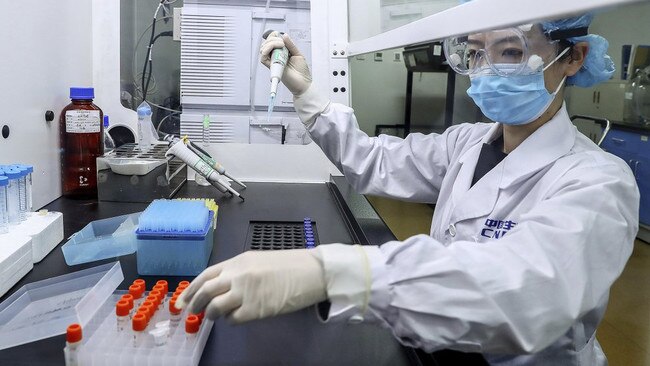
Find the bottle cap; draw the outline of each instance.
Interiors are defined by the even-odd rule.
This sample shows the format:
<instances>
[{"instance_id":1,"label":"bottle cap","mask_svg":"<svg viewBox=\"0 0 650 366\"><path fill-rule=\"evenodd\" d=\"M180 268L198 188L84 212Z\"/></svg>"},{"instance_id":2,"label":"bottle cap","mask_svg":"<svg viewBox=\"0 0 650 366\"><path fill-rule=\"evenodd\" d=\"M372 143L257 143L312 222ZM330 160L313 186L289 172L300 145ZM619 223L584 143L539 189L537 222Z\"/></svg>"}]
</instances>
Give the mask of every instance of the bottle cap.
<instances>
[{"instance_id":1,"label":"bottle cap","mask_svg":"<svg viewBox=\"0 0 650 366\"><path fill-rule=\"evenodd\" d=\"M103 120L103 125L105 129L109 127L109 117L108 115L104 115Z\"/></svg>"},{"instance_id":2,"label":"bottle cap","mask_svg":"<svg viewBox=\"0 0 650 366\"><path fill-rule=\"evenodd\" d=\"M70 99L75 100L90 100L94 99L94 88L80 87L71 87L70 90Z\"/></svg>"},{"instance_id":3,"label":"bottle cap","mask_svg":"<svg viewBox=\"0 0 650 366\"><path fill-rule=\"evenodd\" d=\"M8 184L9 179L8 178L4 176L0 176L0 187L3 186L7 186Z\"/></svg>"},{"instance_id":4,"label":"bottle cap","mask_svg":"<svg viewBox=\"0 0 650 366\"><path fill-rule=\"evenodd\" d=\"M178 298L172 298L169 303L169 312L172 314L176 315L181 313L181 310L177 308L176 309L175 303L176 305L176 299Z\"/></svg>"},{"instance_id":5,"label":"bottle cap","mask_svg":"<svg viewBox=\"0 0 650 366\"><path fill-rule=\"evenodd\" d=\"M66 341L69 343L74 343L78 342L82 340L82 329L80 325L76 323L69 326L68 327L66 333Z\"/></svg>"},{"instance_id":6,"label":"bottle cap","mask_svg":"<svg viewBox=\"0 0 650 366\"><path fill-rule=\"evenodd\" d=\"M142 287L136 284L132 284L134 285L129 286L129 294L131 294L132 295L134 299L140 299L143 293Z\"/></svg>"},{"instance_id":7,"label":"bottle cap","mask_svg":"<svg viewBox=\"0 0 650 366\"><path fill-rule=\"evenodd\" d=\"M138 118L139 117L151 116L152 115L152 111L150 106L148 103L144 102L143 102L138 106L137 111Z\"/></svg>"},{"instance_id":8,"label":"bottle cap","mask_svg":"<svg viewBox=\"0 0 650 366\"><path fill-rule=\"evenodd\" d=\"M132 321L132 327L134 331L144 331L147 325L147 317L142 313L136 313L133 318Z\"/></svg>"},{"instance_id":9,"label":"bottle cap","mask_svg":"<svg viewBox=\"0 0 650 366\"><path fill-rule=\"evenodd\" d=\"M13 164L13 166L18 168L21 170L26 170L28 174L33 173L34 170L33 166L24 164Z\"/></svg>"},{"instance_id":10,"label":"bottle cap","mask_svg":"<svg viewBox=\"0 0 650 366\"><path fill-rule=\"evenodd\" d=\"M166 292L165 290L165 286L161 284L157 284L153 287L153 291L154 290L160 291L159 292L164 294Z\"/></svg>"},{"instance_id":11,"label":"bottle cap","mask_svg":"<svg viewBox=\"0 0 650 366\"><path fill-rule=\"evenodd\" d=\"M177 289L181 288L183 289L187 288L190 284L190 282L188 281L181 281L177 287Z\"/></svg>"},{"instance_id":12,"label":"bottle cap","mask_svg":"<svg viewBox=\"0 0 650 366\"><path fill-rule=\"evenodd\" d=\"M127 300L119 300L116 304L116 315L119 316L128 316L130 312L130 308L129 303Z\"/></svg>"},{"instance_id":13,"label":"bottle cap","mask_svg":"<svg viewBox=\"0 0 650 366\"><path fill-rule=\"evenodd\" d=\"M133 295L129 294L124 294L121 298L120 300L126 300L129 304L130 309L133 309L134 305L134 299Z\"/></svg>"},{"instance_id":14,"label":"bottle cap","mask_svg":"<svg viewBox=\"0 0 650 366\"><path fill-rule=\"evenodd\" d=\"M142 286L144 290L145 288L146 290L146 284L145 280L141 279L137 279L133 281L133 284Z\"/></svg>"},{"instance_id":15,"label":"bottle cap","mask_svg":"<svg viewBox=\"0 0 650 366\"><path fill-rule=\"evenodd\" d=\"M144 308L140 307L136 312L136 314L140 314L144 315L147 322L149 322L150 318L149 310L148 308Z\"/></svg>"},{"instance_id":16,"label":"bottle cap","mask_svg":"<svg viewBox=\"0 0 650 366\"><path fill-rule=\"evenodd\" d=\"M18 169L12 168L11 167L8 169L4 168L4 175L11 180L20 178L21 177L25 175Z\"/></svg>"},{"instance_id":17,"label":"bottle cap","mask_svg":"<svg viewBox=\"0 0 650 366\"><path fill-rule=\"evenodd\" d=\"M157 290L152 290L151 292L150 290L149 297L150 297L154 298L158 304L162 301L164 297L161 291Z\"/></svg>"},{"instance_id":18,"label":"bottle cap","mask_svg":"<svg viewBox=\"0 0 650 366\"><path fill-rule=\"evenodd\" d=\"M199 331L200 325L200 320L198 316L194 315L189 315L187 318L185 323L185 327L186 333L193 334L197 333Z\"/></svg>"},{"instance_id":19,"label":"bottle cap","mask_svg":"<svg viewBox=\"0 0 650 366\"><path fill-rule=\"evenodd\" d=\"M167 281L165 280L160 280L156 282L156 285L162 285L164 287L164 291L162 292L167 293L169 290L169 286Z\"/></svg>"}]
</instances>

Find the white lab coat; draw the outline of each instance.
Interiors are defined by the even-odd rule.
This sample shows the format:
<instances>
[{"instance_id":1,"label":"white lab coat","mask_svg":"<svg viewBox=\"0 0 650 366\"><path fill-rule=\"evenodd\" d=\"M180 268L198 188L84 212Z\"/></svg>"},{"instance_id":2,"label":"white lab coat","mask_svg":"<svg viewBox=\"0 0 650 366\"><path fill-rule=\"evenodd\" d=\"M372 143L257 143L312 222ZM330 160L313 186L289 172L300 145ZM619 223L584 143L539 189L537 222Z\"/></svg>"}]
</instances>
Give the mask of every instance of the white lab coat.
<instances>
[{"instance_id":1,"label":"white lab coat","mask_svg":"<svg viewBox=\"0 0 650 366\"><path fill-rule=\"evenodd\" d=\"M359 130L352 108L332 103L309 129L313 139L359 192L420 202L436 202L430 236L418 235L401 242L390 242L378 247L328 245L320 247L331 302L330 319L377 321L388 327L402 343L429 351L446 348L483 353L491 365L606 365L607 361L595 337L595 331L604 314L610 287L622 271L631 253L638 225L639 195L635 179L627 165L617 157L604 152L574 128L564 107L471 188L471 183L482 145L495 139L502 134L502 125L481 123L453 126L442 134L411 134L405 139L388 136L371 138Z\"/></svg>"}]
</instances>

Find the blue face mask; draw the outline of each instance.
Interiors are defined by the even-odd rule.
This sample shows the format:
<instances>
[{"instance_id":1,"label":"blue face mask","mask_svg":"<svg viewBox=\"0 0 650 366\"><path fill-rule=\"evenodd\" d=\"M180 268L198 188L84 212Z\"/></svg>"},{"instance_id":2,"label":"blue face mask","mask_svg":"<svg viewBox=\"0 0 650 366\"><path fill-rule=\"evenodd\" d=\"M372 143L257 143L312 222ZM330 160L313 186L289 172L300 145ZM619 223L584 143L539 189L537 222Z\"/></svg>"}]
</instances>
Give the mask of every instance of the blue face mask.
<instances>
[{"instance_id":1,"label":"blue face mask","mask_svg":"<svg viewBox=\"0 0 650 366\"><path fill-rule=\"evenodd\" d=\"M544 79L544 70L552 64L555 60L544 69L526 74L516 75L505 77L499 76L491 72L486 68L485 72L480 72L475 76L470 76L471 85L467 92L484 114L493 121L508 125L523 125L536 120L545 112L552 102L564 83L564 78L560 83L554 93L549 93L545 86Z\"/></svg>"}]
</instances>

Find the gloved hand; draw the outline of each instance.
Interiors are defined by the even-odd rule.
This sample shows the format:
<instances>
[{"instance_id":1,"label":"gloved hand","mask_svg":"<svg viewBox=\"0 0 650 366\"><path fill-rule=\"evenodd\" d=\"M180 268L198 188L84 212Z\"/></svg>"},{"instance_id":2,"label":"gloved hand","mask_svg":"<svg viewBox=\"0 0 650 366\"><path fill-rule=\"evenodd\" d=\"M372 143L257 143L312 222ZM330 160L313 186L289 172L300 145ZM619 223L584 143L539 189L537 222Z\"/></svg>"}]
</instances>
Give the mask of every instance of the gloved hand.
<instances>
[{"instance_id":1,"label":"gloved hand","mask_svg":"<svg viewBox=\"0 0 650 366\"><path fill-rule=\"evenodd\" d=\"M193 313L199 313L205 310L205 315L212 320L225 314L233 323L239 323L294 311L325 300L327 296L322 260L318 249L299 249L293 250L260 252L250 251L208 268L198 276L178 298L176 306L180 308L187 308Z\"/></svg>"},{"instance_id":2,"label":"gloved hand","mask_svg":"<svg viewBox=\"0 0 650 366\"><path fill-rule=\"evenodd\" d=\"M328 108L330 102L328 98L319 94L315 87L312 86L312 76L306 61L304 57L286 33L279 38L278 33L275 32L270 34L262 44L260 50L261 58L261 62L269 68L272 61L270 57L273 49L286 46L289 53L289 57L281 82L291 91L294 96L294 107L300 119L308 130L314 124L318 116Z\"/></svg>"},{"instance_id":3,"label":"gloved hand","mask_svg":"<svg viewBox=\"0 0 650 366\"><path fill-rule=\"evenodd\" d=\"M272 32L260 46L261 61L266 67L270 67L271 63L271 54L274 49L279 48L286 47L289 52L289 56L281 82L291 91L294 96L298 96L304 94L310 86L312 82L312 77L307 63L304 57L296 46L286 33L281 36L276 32Z\"/></svg>"}]
</instances>

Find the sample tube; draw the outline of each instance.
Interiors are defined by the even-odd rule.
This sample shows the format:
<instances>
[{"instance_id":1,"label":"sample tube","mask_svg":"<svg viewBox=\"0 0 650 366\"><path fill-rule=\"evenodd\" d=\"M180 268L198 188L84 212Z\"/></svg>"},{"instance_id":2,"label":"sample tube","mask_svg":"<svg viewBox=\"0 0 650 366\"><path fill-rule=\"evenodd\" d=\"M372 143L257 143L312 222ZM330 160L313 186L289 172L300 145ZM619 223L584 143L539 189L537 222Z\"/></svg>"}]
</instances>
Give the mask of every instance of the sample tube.
<instances>
[{"instance_id":1,"label":"sample tube","mask_svg":"<svg viewBox=\"0 0 650 366\"><path fill-rule=\"evenodd\" d=\"M185 323L186 339L186 343L192 342L196 340L197 336L200 326L200 320L198 316L194 315L189 315L186 319Z\"/></svg>"},{"instance_id":2,"label":"sample tube","mask_svg":"<svg viewBox=\"0 0 650 366\"><path fill-rule=\"evenodd\" d=\"M146 284L145 280L141 279L137 279L133 281L133 284L141 286L143 290L143 293L146 289Z\"/></svg>"},{"instance_id":3,"label":"sample tube","mask_svg":"<svg viewBox=\"0 0 650 366\"><path fill-rule=\"evenodd\" d=\"M34 167L29 165L21 165L25 168L26 168L28 173L26 177L26 195L27 211L32 213L33 209L33 196L32 191L33 185L32 176L34 169Z\"/></svg>"},{"instance_id":4,"label":"sample tube","mask_svg":"<svg viewBox=\"0 0 650 366\"><path fill-rule=\"evenodd\" d=\"M0 234L8 232L8 223L7 192L8 178L4 176L0 176Z\"/></svg>"},{"instance_id":5,"label":"sample tube","mask_svg":"<svg viewBox=\"0 0 650 366\"><path fill-rule=\"evenodd\" d=\"M135 304L134 303L134 299L133 295L129 294L125 294L119 299L122 300L126 300L129 305L129 317L131 316L131 312L134 308Z\"/></svg>"},{"instance_id":6,"label":"sample tube","mask_svg":"<svg viewBox=\"0 0 650 366\"><path fill-rule=\"evenodd\" d=\"M5 175L8 179L7 191L8 221L10 225L17 225L21 222L20 215L19 184L19 180L21 176L21 172L18 169L10 168L4 171Z\"/></svg>"},{"instance_id":7,"label":"sample tube","mask_svg":"<svg viewBox=\"0 0 650 366\"><path fill-rule=\"evenodd\" d=\"M66 366L76 366L80 365L78 358L78 352L81 345L82 337L82 327L78 324L73 324L68 327L66 333L66 347L64 348L64 352L65 362Z\"/></svg>"},{"instance_id":8,"label":"sample tube","mask_svg":"<svg viewBox=\"0 0 650 366\"><path fill-rule=\"evenodd\" d=\"M144 331L146 328L148 322L146 316L142 313L136 313L133 318L132 322L133 336L133 347L139 347L144 340Z\"/></svg>"},{"instance_id":9,"label":"sample tube","mask_svg":"<svg viewBox=\"0 0 650 366\"><path fill-rule=\"evenodd\" d=\"M136 284L132 284L129 288L129 294L133 296L134 302L134 306L138 306L141 302L142 294L143 296L144 291L141 286Z\"/></svg>"},{"instance_id":10,"label":"sample tube","mask_svg":"<svg viewBox=\"0 0 650 366\"><path fill-rule=\"evenodd\" d=\"M25 221L27 218L28 207L27 188L27 177L29 174L27 167L19 164L16 164L12 167L19 170L21 175L19 179L18 192L19 190L19 212L21 221Z\"/></svg>"},{"instance_id":11,"label":"sample tube","mask_svg":"<svg viewBox=\"0 0 650 366\"><path fill-rule=\"evenodd\" d=\"M179 323L181 319L181 310L175 307L176 303L177 297L172 297L172 298L169 303L170 321L170 323L174 326L178 326Z\"/></svg>"},{"instance_id":12,"label":"sample tube","mask_svg":"<svg viewBox=\"0 0 650 366\"><path fill-rule=\"evenodd\" d=\"M117 332L125 332L128 326L130 310L129 302L126 300L119 300L116 304Z\"/></svg>"}]
</instances>

